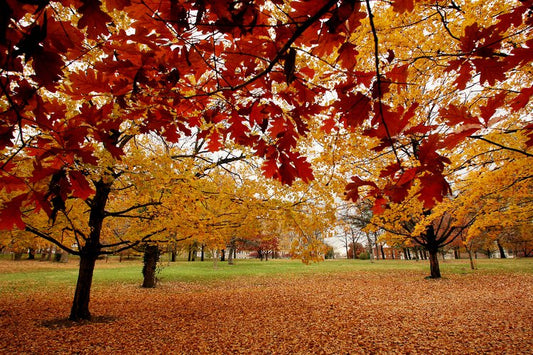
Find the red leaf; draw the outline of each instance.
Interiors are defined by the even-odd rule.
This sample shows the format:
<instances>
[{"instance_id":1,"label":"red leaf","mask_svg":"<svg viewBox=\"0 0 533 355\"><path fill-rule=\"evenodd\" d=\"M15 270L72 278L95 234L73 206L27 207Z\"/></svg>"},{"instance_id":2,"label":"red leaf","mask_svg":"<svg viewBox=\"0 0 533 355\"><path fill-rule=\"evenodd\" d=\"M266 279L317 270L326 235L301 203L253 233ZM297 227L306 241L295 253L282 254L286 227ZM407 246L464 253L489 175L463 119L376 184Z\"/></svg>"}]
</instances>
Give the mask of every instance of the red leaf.
<instances>
[{"instance_id":1,"label":"red leaf","mask_svg":"<svg viewBox=\"0 0 533 355\"><path fill-rule=\"evenodd\" d=\"M131 0L106 0L106 7L108 11L112 11L114 9L121 10L130 5L131 4Z\"/></svg>"},{"instance_id":2,"label":"red leaf","mask_svg":"<svg viewBox=\"0 0 533 355\"><path fill-rule=\"evenodd\" d=\"M313 180L314 180L313 169L312 171L311 165L306 159L306 158L301 156L297 156L293 158L294 164L297 170L298 176L303 182L307 183Z\"/></svg>"},{"instance_id":3,"label":"red leaf","mask_svg":"<svg viewBox=\"0 0 533 355\"><path fill-rule=\"evenodd\" d=\"M43 50L40 50L35 53L33 57L33 65L35 72L35 78L37 82L50 89L56 81L58 81L61 76L64 63L59 55L55 52Z\"/></svg>"},{"instance_id":4,"label":"red leaf","mask_svg":"<svg viewBox=\"0 0 533 355\"><path fill-rule=\"evenodd\" d=\"M414 0L393 0L392 4L394 11L395 11L399 13L409 12L413 11L414 7Z\"/></svg>"},{"instance_id":5,"label":"red leaf","mask_svg":"<svg viewBox=\"0 0 533 355\"><path fill-rule=\"evenodd\" d=\"M506 96L508 95L504 91L500 93L488 99L488 100L486 105L481 107L480 109L481 113L481 117L482 117L486 125L494 114L498 108L502 107L504 105Z\"/></svg>"},{"instance_id":6,"label":"red leaf","mask_svg":"<svg viewBox=\"0 0 533 355\"><path fill-rule=\"evenodd\" d=\"M528 88L523 88L518 96L517 96L511 101L511 105L510 106L513 110L517 111L523 108L528 104L530 100L533 95L533 86Z\"/></svg>"},{"instance_id":7,"label":"red leaf","mask_svg":"<svg viewBox=\"0 0 533 355\"><path fill-rule=\"evenodd\" d=\"M448 133L444 139L444 146L449 149L451 149L455 147L459 144L464 141L465 138L470 136L479 130L478 128L468 128L449 134Z\"/></svg>"},{"instance_id":8,"label":"red leaf","mask_svg":"<svg viewBox=\"0 0 533 355\"><path fill-rule=\"evenodd\" d=\"M504 62L497 59L478 58L471 60L476 68L476 71L480 73L480 83L482 84L486 82L491 86L495 85L499 81L504 81L506 78L505 71L506 73L506 67Z\"/></svg>"},{"instance_id":9,"label":"red leaf","mask_svg":"<svg viewBox=\"0 0 533 355\"><path fill-rule=\"evenodd\" d=\"M335 103L335 107L340 110L342 115L341 119L345 126L353 128L357 127L363 123L369 116L372 109L371 99L359 92L355 94L350 93L343 97L341 96L340 100Z\"/></svg>"},{"instance_id":10,"label":"red leaf","mask_svg":"<svg viewBox=\"0 0 533 355\"><path fill-rule=\"evenodd\" d=\"M400 170L400 166L398 163L394 163L389 165L388 166L381 170L380 175L379 175L381 178L390 176L394 176L394 174Z\"/></svg>"},{"instance_id":11,"label":"red leaf","mask_svg":"<svg viewBox=\"0 0 533 355\"><path fill-rule=\"evenodd\" d=\"M357 55L360 53L356 50L356 46L348 42L344 42L339 49L339 53L337 58L337 62L340 62L346 69L351 70L357 63Z\"/></svg>"},{"instance_id":12,"label":"red leaf","mask_svg":"<svg viewBox=\"0 0 533 355\"><path fill-rule=\"evenodd\" d=\"M82 46L84 35L68 21L58 21L53 17L48 18L47 37L47 44L54 48L57 52L66 53L68 50L77 46Z\"/></svg>"},{"instance_id":13,"label":"red leaf","mask_svg":"<svg viewBox=\"0 0 533 355\"><path fill-rule=\"evenodd\" d=\"M13 192L14 191L24 190L27 186L23 178L15 176L9 175L5 175L0 178L0 191L4 188L6 189L5 190L8 194Z\"/></svg>"},{"instance_id":14,"label":"red leaf","mask_svg":"<svg viewBox=\"0 0 533 355\"><path fill-rule=\"evenodd\" d=\"M78 28L82 29L87 27L87 33L89 38L95 39L101 34L107 34L108 32L106 24L112 22L112 18L101 10L101 0L84 0L82 6L78 10L82 15L78 22Z\"/></svg>"},{"instance_id":15,"label":"red leaf","mask_svg":"<svg viewBox=\"0 0 533 355\"><path fill-rule=\"evenodd\" d=\"M334 118L330 117L329 117L323 121L323 124L321 128L326 134L330 134L333 129L334 127L335 129L336 122Z\"/></svg>"},{"instance_id":16,"label":"red leaf","mask_svg":"<svg viewBox=\"0 0 533 355\"><path fill-rule=\"evenodd\" d=\"M93 68L89 68L84 71L76 72L72 73L69 78L72 84L70 92L74 95L75 98L83 98L87 94L94 92L101 92L106 93L110 91L109 81L104 78L102 71L94 70Z\"/></svg>"},{"instance_id":17,"label":"red leaf","mask_svg":"<svg viewBox=\"0 0 533 355\"><path fill-rule=\"evenodd\" d=\"M24 230L25 224L22 220L22 214L21 209L22 203L26 200L27 196L26 194L22 194L5 203L3 207L0 211L0 230L11 230L15 227L21 230Z\"/></svg>"},{"instance_id":18,"label":"red leaf","mask_svg":"<svg viewBox=\"0 0 533 355\"><path fill-rule=\"evenodd\" d=\"M347 184L345 193L346 199L355 202L359 199L359 188L363 186L368 186L372 187L377 190L377 186L374 182L360 179L359 177L355 176L354 176L350 179L354 182Z\"/></svg>"},{"instance_id":19,"label":"red leaf","mask_svg":"<svg viewBox=\"0 0 533 355\"><path fill-rule=\"evenodd\" d=\"M526 142L526 146L529 147L533 146L533 123L530 124L524 127L524 131L528 132L527 133L526 135L529 139Z\"/></svg>"},{"instance_id":20,"label":"red leaf","mask_svg":"<svg viewBox=\"0 0 533 355\"><path fill-rule=\"evenodd\" d=\"M472 69L473 69L472 65L469 61L457 60L453 60L448 63L448 68L445 70L449 72L454 70L458 74L456 79L453 83L457 85L457 89L461 90L465 89L467 84L472 77Z\"/></svg>"},{"instance_id":21,"label":"red leaf","mask_svg":"<svg viewBox=\"0 0 533 355\"><path fill-rule=\"evenodd\" d=\"M72 196L77 197L83 200L85 200L91 196L95 191L91 187L85 176L81 172L77 171L69 171L69 177L72 188Z\"/></svg>"},{"instance_id":22,"label":"red leaf","mask_svg":"<svg viewBox=\"0 0 533 355\"><path fill-rule=\"evenodd\" d=\"M467 108L463 106L459 107L452 104L449 107L440 109L440 115L447 121L450 126L452 126L460 124L464 124L479 125L480 123L478 119L474 117L468 112Z\"/></svg>"},{"instance_id":23,"label":"red leaf","mask_svg":"<svg viewBox=\"0 0 533 355\"><path fill-rule=\"evenodd\" d=\"M261 169L262 168L264 176L268 178L277 178L279 174L278 173L279 170L275 159L268 159L263 162Z\"/></svg>"},{"instance_id":24,"label":"red leaf","mask_svg":"<svg viewBox=\"0 0 533 355\"><path fill-rule=\"evenodd\" d=\"M213 131L209 136L207 147L211 152L215 152L219 151L222 147L223 146L220 140L220 137L218 133Z\"/></svg>"},{"instance_id":25,"label":"red leaf","mask_svg":"<svg viewBox=\"0 0 533 355\"><path fill-rule=\"evenodd\" d=\"M386 72L386 76L391 82L399 85L399 88L406 88L407 86L407 81L409 64L399 66L395 66L392 70L387 73Z\"/></svg>"},{"instance_id":26,"label":"red leaf","mask_svg":"<svg viewBox=\"0 0 533 355\"><path fill-rule=\"evenodd\" d=\"M372 208L373 213L376 215L382 214L385 210L387 206L387 201L386 199L382 197L378 197L374 202L374 204Z\"/></svg>"},{"instance_id":27,"label":"red leaf","mask_svg":"<svg viewBox=\"0 0 533 355\"><path fill-rule=\"evenodd\" d=\"M445 196L451 192L450 186L449 185L441 174L429 174L429 173L420 177L421 187L419 198L424 204L424 209L430 209L434 206L437 201L440 202L443 198Z\"/></svg>"}]
</instances>

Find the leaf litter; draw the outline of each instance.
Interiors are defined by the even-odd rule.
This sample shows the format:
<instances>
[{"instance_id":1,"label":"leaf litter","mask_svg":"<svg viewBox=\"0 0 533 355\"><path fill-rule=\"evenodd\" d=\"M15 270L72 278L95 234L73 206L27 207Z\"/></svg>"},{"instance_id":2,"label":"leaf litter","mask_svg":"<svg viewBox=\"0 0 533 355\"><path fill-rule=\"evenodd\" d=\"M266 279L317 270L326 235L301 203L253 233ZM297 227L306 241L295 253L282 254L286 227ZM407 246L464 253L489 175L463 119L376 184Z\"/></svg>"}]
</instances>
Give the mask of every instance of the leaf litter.
<instances>
[{"instance_id":1,"label":"leaf litter","mask_svg":"<svg viewBox=\"0 0 533 355\"><path fill-rule=\"evenodd\" d=\"M435 354L499 353L518 354L533 353L533 274L480 274L452 275L442 280L425 280L421 274L392 270L389 274L370 272L327 274L272 278L252 277L204 283L167 282L154 289L143 289L130 283L96 287L92 294L91 307L94 321L77 323L66 321L73 290L58 290L52 293L35 289L23 295L3 296L0 300L0 353L119 353L124 354L157 353L195 354L204 353L289 354L354 354L387 353Z\"/></svg>"}]
</instances>

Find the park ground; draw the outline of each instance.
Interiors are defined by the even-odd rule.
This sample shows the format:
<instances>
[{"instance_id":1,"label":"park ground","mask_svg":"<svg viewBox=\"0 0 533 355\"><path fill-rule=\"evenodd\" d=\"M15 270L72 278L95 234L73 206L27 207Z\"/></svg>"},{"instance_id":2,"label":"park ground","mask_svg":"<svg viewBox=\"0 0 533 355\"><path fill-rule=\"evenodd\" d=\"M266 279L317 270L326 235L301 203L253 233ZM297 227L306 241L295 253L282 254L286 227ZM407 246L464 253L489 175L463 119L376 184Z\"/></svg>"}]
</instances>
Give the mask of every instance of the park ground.
<instances>
[{"instance_id":1,"label":"park ground","mask_svg":"<svg viewBox=\"0 0 533 355\"><path fill-rule=\"evenodd\" d=\"M220 262L215 269L212 262L164 263L160 275L161 281L155 289L141 289L141 261L99 261L94 278L91 307L94 318L91 322L73 323L67 320L77 272L76 261L71 259L68 264L45 262L0 260L0 353L159 354L243 353L248 354L378 354L383 353L456 354L533 354L533 259L497 260L479 260L477 271L470 271L467 260L449 261L441 264L443 278L439 280L425 279L429 266L423 261L328 261L317 264L305 265L297 261L275 260L264 262L239 260L234 267Z\"/></svg>"}]
</instances>

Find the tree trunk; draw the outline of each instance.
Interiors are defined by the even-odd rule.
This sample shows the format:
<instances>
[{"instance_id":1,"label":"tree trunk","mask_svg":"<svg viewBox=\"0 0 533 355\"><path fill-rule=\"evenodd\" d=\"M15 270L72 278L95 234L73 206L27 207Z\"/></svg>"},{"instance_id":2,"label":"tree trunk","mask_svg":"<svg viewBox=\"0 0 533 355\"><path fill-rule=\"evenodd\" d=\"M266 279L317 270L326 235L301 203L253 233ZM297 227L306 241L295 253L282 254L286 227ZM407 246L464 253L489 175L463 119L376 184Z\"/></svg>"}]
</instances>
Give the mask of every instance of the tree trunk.
<instances>
[{"instance_id":1,"label":"tree trunk","mask_svg":"<svg viewBox=\"0 0 533 355\"><path fill-rule=\"evenodd\" d=\"M90 320L91 316L89 309L90 294L95 263L97 258L97 254L91 254L84 254L80 255L80 261L78 277L74 298L69 319L73 321Z\"/></svg>"},{"instance_id":2,"label":"tree trunk","mask_svg":"<svg viewBox=\"0 0 533 355\"><path fill-rule=\"evenodd\" d=\"M230 241L229 247L228 258L228 265L234 265L235 254L236 250L235 240L233 237Z\"/></svg>"},{"instance_id":3,"label":"tree trunk","mask_svg":"<svg viewBox=\"0 0 533 355\"><path fill-rule=\"evenodd\" d=\"M506 255L504 249L501 244L499 240L500 239L496 239L496 242L499 250L500 256L500 258L504 259L505 257L506 259Z\"/></svg>"},{"instance_id":4,"label":"tree trunk","mask_svg":"<svg viewBox=\"0 0 533 355\"><path fill-rule=\"evenodd\" d=\"M441 276L438 258L438 249L432 249L428 250L429 254L430 268L430 278L435 279L441 278Z\"/></svg>"},{"instance_id":5,"label":"tree trunk","mask_svg":"<svg viewBox=\"0 0 533 355\"><path fill-rule=\"evenodd\" d=\"M142 288L154 288L156 285L156 273L157 263L159 259L159 247L156 245L146 245L144 252L144 264L142 272L143 274L143 281Z\"/></svg>"},{"instance_id":6,"label":"tree trunk","mask_svg":"<svg viewBox=\"0 0 533 355\"><path fill-rule=\"evenodd\" d=\"M368 251L371 263L375 262L374 261L373 249L372 245L372 241L370 237L369 233L365 233L366 235L368 246Z\"/></svg>"},{"instance_id":7,"label":"tree trunk","mask_svg":"<svg viewBox=\"0 0 533 355\"><path fill-rule=\"evenodd\" d=\"M456 259L460 259L459 253L459 249L456 247L453 249L454 253L454 258Z\"/></svg>"},{"instance_id":8,"label":"tree trunk","mask_svg":"<svg viewBox=\"0 0 533 355\"><path fill-rule=\"evenodd\" d=\"M176 262L177 254L176 250L174 248L171 252L171 262Z\"/></svg>"},{"instance_id":9,"label":"tree trunk","mask_svg":"<svg viewBox=\"0 0 533 355\"><path fill-rule=\"evenodd\" d=\"M105 216L105 209L113 182L104 182L102 179L94 183L96 190L91 205L89 220L90 233L85 245L80 250L80 264L77 285L69 319L74 321L85 320L89 320L91 316L89 309L90 292L92 284L92 279L96 260L101 251L100 239L102 226Z\"/></svg>"},{"instance_id":10,"label":"tree trunk","mask_svg":"<svg viewBox=\"0 0 533 355\"><path fill-rule=\"evenodd\" d=\"M382 258L382 260L385 260L386 259L383 246L382 244L380 247Z\"/></svg>"},{"instance_id":11,"label":"tree trunk","mask_svg":"<svg viewBox=\"0 0 533 355\"><path fill-rule=\"evenodd\" d=\"M28 260L35 260L35 250L33 248L29 248L28 251Z\"/></svg>"},{"instance_id":12,"label":"tree trunk","mask_svg":"<svg viewBox=\"0 0 533 355\"><path fill-rule=\"evenodd\" d=\"M225 256L226 252L225 254L225 249L223 249L219 252L221 253L221 257L220 259L223 263L225 260Z\"/></svg>"},{"instance_id":13,"label":"tree trunk","mask_svg":"<svg viewBox=\"0 0 533 355\"><path fill-rule=\"evenodd\" d=\"M471 250L467 248L467 251L469 256L470 266L472 270L475 270L476 269L473 256Z\"/></svg>"}]
</instances>

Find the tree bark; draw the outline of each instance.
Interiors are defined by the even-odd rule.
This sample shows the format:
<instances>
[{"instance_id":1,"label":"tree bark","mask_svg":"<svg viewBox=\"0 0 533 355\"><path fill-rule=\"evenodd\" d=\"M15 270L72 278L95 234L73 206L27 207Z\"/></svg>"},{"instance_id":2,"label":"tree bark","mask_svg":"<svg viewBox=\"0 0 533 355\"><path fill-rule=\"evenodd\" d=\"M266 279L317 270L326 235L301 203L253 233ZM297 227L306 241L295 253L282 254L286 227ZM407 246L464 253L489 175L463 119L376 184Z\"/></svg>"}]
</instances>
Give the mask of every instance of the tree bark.
<instances>
[{"instance_id":1,"label":"tree bark","mask_svg":"<svg viewBox=\"0 0 533 355\"><path fill-rule=\"evenodd\" d=\"M80 255L80 261L78 277L74 298L69 319L73 321L90 320L91 316L89 309L90 294L95 263L97 258L97 254L91 254L84 254Z\"/></svg>"},{"instance_id":2,"label":"tree bark","mask_svg":"<svg viewBox=\"0 0 533 355\"><path fill-rule=\"evenodd\" d=\"M176 262L177 254L177 252L174 248L171 252L171 262Z\"/></svg>"},{"instance_id":3,"label":"tree bark","mask_svg":"<svg viewBox=\"0 0 533 355\"><path fill-rule=\"evenodd\" d=\"M440 268L438 258L438 249L429 249L428 252L429 252L430 270L430 278L435 279L441 278Z\"/></svg>"},{"instance_id":4,"label":"tree bark","mask_svg":"<svg viewBox=\"0 0 533 355\"><path fill-rule=\"evenodd\" d=\"M499 250L500 256L500 258L504 259L505 257L506 259L506 255L504 249L501 244L499 240L500 239L496 239L496 242Z\"/></svg>"},{"instance_id":5,"label":"tree bark","mask_svg":"<svg viewBox=\"0 0 533 355\"><path fill-rule=\"evenodd\" d=\"M234 265L234 261L236 249L235 240L233 237L230 241L229 246L228 261L228 265Z\"/></svg>"},{"instance_id":6,"label":"tree bark","mask_svg":"<svg viewBox=\"0 0 533 355\"><path fill-rule=\"evenodd\" d=\"M159 247L156 245L146 245L144 252L144 264L142 272L143 274L143 281L142 288L154 288L156 285L156 273L157 263L159 259Z\"/></svg>"},{"instance_id":7,"label":"tree bark","mask_svg":"<svg viewBox=\"0 0 533 355\"><path fill-rule=\"evenodd\" d=\"M91 316L89 309L90 294L94 269L96 260L101 251L100 237L103 223L105 216L105 209L113 182L104 182L102 179L95 182L95 194L92 200L91 205L89 220L90 233L85 244L80 250L80 262L78 278L73 302L69 319L75 321L86 320L90 320Z\"/></svg>"},{"instance_id":8,"label":"tree bark","mask_svg":"<svg viewBox=\"0 0 533 355\"><path fill-rule=\"evenodd\" d=\"M467 251L469 256L470 266L472 270L475 270L476 269L472 251L468 248L467 247Z\"/></svg>"}]
</instances>

